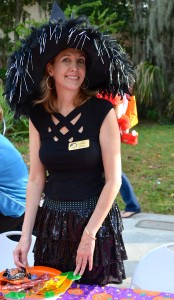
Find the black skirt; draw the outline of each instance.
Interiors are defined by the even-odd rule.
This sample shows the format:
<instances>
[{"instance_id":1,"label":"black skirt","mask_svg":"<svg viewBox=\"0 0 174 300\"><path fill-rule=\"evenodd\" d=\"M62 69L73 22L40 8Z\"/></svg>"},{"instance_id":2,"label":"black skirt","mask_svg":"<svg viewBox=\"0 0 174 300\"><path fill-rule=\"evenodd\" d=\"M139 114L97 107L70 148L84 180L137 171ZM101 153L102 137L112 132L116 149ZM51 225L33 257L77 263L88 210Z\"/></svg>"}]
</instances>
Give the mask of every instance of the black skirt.
<instances>
[{"instance_id":1,"label":"black skirt","mask_svg":"<svg viewBox=\"0 0 174 300\"><path fill-rule=\"evenodd\" d=\"M95 196L91 198L80 202L64 202L56 200L50 200L46 196L42 207L39 207L35 225L37 239L34 249L35 265L49 266L60 270L61 272L74 271L76 266L75 262L78 247L85 227L96 206L99 196ZM87 266L83 275L79 282L86 284L93 284L104 285L110 283L118 284L123 282L121 281L126 278L125 275L123 260L127 259L127 256L121 234L123 229L122 220L116 203L114 203L107 217L97 233L93 262L93 268L90 272Z\"/></svg>"}]
</instances>

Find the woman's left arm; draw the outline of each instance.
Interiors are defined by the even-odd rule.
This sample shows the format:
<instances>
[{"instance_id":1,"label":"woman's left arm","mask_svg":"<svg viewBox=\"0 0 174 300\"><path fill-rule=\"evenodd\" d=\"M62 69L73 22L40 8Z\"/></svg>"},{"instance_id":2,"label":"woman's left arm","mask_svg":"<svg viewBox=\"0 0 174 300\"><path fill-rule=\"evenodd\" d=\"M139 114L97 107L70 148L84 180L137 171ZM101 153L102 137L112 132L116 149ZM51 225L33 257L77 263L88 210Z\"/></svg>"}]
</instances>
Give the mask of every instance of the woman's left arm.
<instances>
[{"instance_id":1,"label":"woman's left arm","mask_svg":"<svg viewBox=\"0 0 174 300\"><path fill-rule=\"evenodd\" d=\"M120 133L114 109L111 109L105 118L102 124L100 131L100 136L99 136L103 162L105 179L105 184L101 193L95 209L83 233L79 247L77 252L76 263L76 267L75 274L80 273L81 276L86 268L87 262L89 265L89 270L91 270L93 266L93 256L95 245L95 237L97 232L108 214L117 195L120 189L121 183L121 163L120 140Z\"/></svg>"}]
</instances>

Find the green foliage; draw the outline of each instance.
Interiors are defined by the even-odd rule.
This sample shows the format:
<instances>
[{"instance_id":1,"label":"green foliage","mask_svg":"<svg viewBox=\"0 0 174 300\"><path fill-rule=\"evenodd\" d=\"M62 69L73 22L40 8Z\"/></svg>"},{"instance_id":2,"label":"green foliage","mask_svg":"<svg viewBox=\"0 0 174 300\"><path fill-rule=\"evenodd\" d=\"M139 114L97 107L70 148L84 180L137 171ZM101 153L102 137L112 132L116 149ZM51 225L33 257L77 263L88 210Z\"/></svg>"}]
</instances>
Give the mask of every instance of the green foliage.
<instances>
[{"instance_id":1,"label":"green foliage","mask_svg":"<svg viewBox=\"0 0 174 300\"><path fill-rule=\"evenodd\" d=\"M164 113L166 110L167 105L168 101L168 93L167 84L163 73L160 67L156 65L154 65L148 62L143 62L138 65L136 71L136 82L134 88L134 92L136 96L137 102L140 104L144 104L144 107L148 108L147 111L146 117L150 117L151 115L151 120L155 120L157 119L161 121L163 118Z\"/></svg>"},{"instance_id":2,"label":"green foliage","mask_svg":"<svg viewBox=\"0 0 174 300\"><path fill-rule=\"evenodd\" d=\"M141 205L142 212L169 214L174 214L174 195L173 166L173 159L174 155L173 146L173 125L162 125L152 122L141 122L141 119L135 128L139 135L139 143L135 146L122 144L122 158L123 170L129 178L138 199ZM122 199L122 198L118 201L123 210L125 206Z\"/></svg>"},{"instance_id":3,"label":"green foliage","mask_svg":"<svg viewBox=\"0 0 174 300\"><path fill-rule=\"evenodd\" d=\"M3 82L5 80L5 76L6 70L5 68L0 68L0 78Z\"/></svg>"},{"instance_id":4,"label":"green foliage","mask_svg":"<svg viewBox=\"0 0 174 300\"><path fill-rule=\"evenodd\" d=\"M139 99L139 102L143 103L143 102L148 106L152 106L157 97L161 98L165 97L167 92L167 88L164 76L159 66L155 66L151 64L148 62L143 62L138 65L136 72L136 77L135 92L137 96L137 99ZM156 92L158 92L158 96L157 94Z\"/></svg>"},{"instance_id":5,"label":"green foliage","mask_svg":"<svg viewBox=\"0 0 174 300\"><path fill-rule=\"evenodd\" d=\"M19 23L15 30L20 37L20 40L19 40L14 43L13 44L13 49L11 50L15 50L18 47L20 47L21 43L22 38L23 39L31 33L31 28L34 27L38 28L39 27L47 21L43 20L42 20L38 22L33 19L32 19L25 21L25 23Z\"/></svg>"},{"instance_id":6,"label":"green foliage","mask_svg":"<svg viewBox=\"0 0 174 300\"><path fill-rule=\"evenodd\" d=\"M117 16L116 12L112 12L112 13L109 12L109 8L104 8L102 4L102 1L98 0L100 1L89 2L78 5L75 5L75 4L71 6L68 4L65 11L65 16L70 17L71 15L78 16L83 15L87 15L91 24L98 27L104 32L112 33L116 33L117 32L119 27L124 25L125 21L115 21L117 20Z\"/></svg>"},{"instance_id":7,"label":"green foliage","mask_svg":"<svg viewBox=\"0 0 174 300\"><path fill-rule=\"evenodd\" d=\"M28 138L29 124L28 119L24 117L22 117L18 120L14 120L13 122L13 126L11 132L10 131L8 132L7 130L8 136L10 136L17 141L20 141Z\"/></svg>"},{"instance_id":8,"label":"green foliage","mask_svg":"<svg viewBox=\"0 0 174 300\"><path fill-rule=\"evenodd\" d=\"M169 99L169 102L167 108L167 116L171 119L173 119L174 117L174 93L172 93Z\"/></svg>"},{"instance_id":9,"label":"green foliage","mask_svg":"<svg viewBox=\"0 0 174 300\"><path fill-rule=\"evenodd\" d=\"M109 8L107 8L102 12L101 12L98 10L93 11L93 12L89 17L90 23L94 25L97 24L101 31L109 33L114 33L114 34L119 31L120 26L123 26L125 22L126 21L115 21L117 16L116 12L109 14Z\"/></svg>"},{"instance_id":10,"label":"green foliage","mask_svg":"<svg viewBox=\"0 0 174 300\"><path fill-rule=\"evenodd\" d=\"M46 22L47 21L43 20L39 21L40 22L33 20L35 19L32 19L25 21L25 23L19 23L15 30L16 30L16 31L22 40L22 38L24 38L31 33L31 27L36 27L36 28L40 26Z\"/></svg>"},{"instance_id":11,"label":"green foliage","mask_svg":"<svg viewBox=\"0 0 174 300\"><path fill-rule=\"evenodd\" d=\"M87 12L87 11L91 13L94 10L99 9L99 6L100 8L102 4L100 0L99 0L95 2L90 3L92 2L90 2L81 4L76 5L78 4L73 4L72 6L68 4L64 12L66 16L67 17L69 18L72 14L76 16L85 15L89 15L85 13Z\"/></svg>"},{"instance_id":12,"label":"green foliage","mask_svg":"<svg viewBox=\"0 0 174 300\"><path fill-rule=\"evenodd\" d=\"M8 132L9 131L11 131L13 127L13 122L14 118L13 114L10 110L10 109L5 100L2 94L3 94L3 90L1 86L0 89L0 106L2 107L3 111L6 124ZM2 134L2 124L0 121L0 131Z\"/></svg>"},{"instance_id":13,"label":"green foliage","mask_svg":"<svg viewBox=\"0 0 174 300\"><path fill-rule=\"evenodd\" d=\"M147 108L146 112L146 116L148 120L154 121L158 121L158 114L155 108Z\"/></svg>"},{"instance_id":14,"label":"green foliage","mask_svg":"<svg viewBox=\"0 0 174 300\"><path fill-rule=\"evenodd\" d=\"M19 141L24 139L28 137L28 119L24 118L26 117L22 117L18 120L15 120L14 118L14 114L10 109L10 108L5 100L5 99L2 94L3 94L3 90L1 86L0 88L0 106L2 107L5 121L6 123L6 135L11 137ZM2 123L0 123L0 131L2 134Z\"/></svg>"}]
</instances>

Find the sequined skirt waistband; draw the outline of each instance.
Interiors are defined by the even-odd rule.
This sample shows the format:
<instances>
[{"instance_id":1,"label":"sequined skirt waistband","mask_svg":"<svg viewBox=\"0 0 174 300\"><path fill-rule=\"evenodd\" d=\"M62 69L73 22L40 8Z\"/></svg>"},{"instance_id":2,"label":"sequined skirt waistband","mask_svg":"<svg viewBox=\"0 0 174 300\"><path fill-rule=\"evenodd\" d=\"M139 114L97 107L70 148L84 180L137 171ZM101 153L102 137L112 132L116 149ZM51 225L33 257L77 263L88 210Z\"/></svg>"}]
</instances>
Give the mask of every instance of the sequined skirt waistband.
<instances>
[{"instance_id":1,"label":"sequined skirt waistband","mask_svg":"<svg viewBox=\"0 0 174 300\"><path fill-rule=\"evenodd\" d=\"M96 195L82 201L63 201L51 199L48 197L44 195L45 196L41 199L40 204L39 206L42 207L42 206L47 207L52 210L74 211L92 209L92 211L95 207L99 197L99 195Z\"/></svg>"}]
</instances>

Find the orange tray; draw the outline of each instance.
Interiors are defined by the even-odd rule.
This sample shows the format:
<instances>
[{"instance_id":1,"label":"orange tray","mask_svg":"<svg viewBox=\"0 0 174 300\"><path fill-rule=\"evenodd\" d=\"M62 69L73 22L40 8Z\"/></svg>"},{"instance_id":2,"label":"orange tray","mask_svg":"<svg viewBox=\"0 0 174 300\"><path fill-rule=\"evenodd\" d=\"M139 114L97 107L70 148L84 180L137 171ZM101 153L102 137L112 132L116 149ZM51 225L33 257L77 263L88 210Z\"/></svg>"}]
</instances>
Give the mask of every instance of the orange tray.
<instances>
[{"instance_id":1,"label":"orange tray","mask_svg":"<svg viewBox=\"0 0 174 300\"><path fill-rule=\"evenodd\" d=\"M49 273L47 274L51 277L50 278L60 275L62 272L56 269L44 266L32 266L34 267L29 267L28 270L29 271L31 275L35 275L40 276L44 274L45 273ZM29 296L31 295L26 295L26 298L29 299L44 299L44 297L40 295L31 294L33 295ZM13 290L2 290L1 285L0 286L0 292L2 292L4 296L4 298L7 293L13 292ZM2 276L5 271L5 270L1 272L0 273L0 281L5 281L3 276ZM10 299L12 298L7 298ZM8 282L10 282L9 280Z\"/></svg>"}]
</instances>

